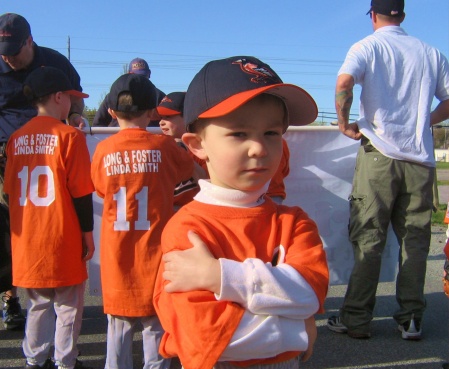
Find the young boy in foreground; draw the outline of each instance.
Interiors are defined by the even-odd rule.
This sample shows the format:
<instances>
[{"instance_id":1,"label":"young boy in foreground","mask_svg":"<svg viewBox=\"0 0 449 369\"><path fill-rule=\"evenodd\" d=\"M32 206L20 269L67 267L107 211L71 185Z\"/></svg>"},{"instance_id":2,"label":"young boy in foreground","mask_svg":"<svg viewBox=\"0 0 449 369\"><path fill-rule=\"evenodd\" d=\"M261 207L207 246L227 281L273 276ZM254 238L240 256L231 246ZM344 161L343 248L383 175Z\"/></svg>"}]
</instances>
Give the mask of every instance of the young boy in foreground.
<instances>
[{"instance_id":1,"label":"young boy in foreground","mask_svg":"<svg viewBox=\"0 0 449 369\"><path fill-rule=\"evenodd\" d=\"M59 369L88 368L78 361L77 340L80 332L84 302L85 281L87 277L86 261L92 258L94 250L92 193L94 189L90 176L90 158L84 135L81 131L61 122L67 118L71 104L71 96L82 98L89 96L72 89L70 82L63 72L53 67L40 67L33 71L24 82L24 93L38 109L39 114L13 133L8 142L4 190L9 195L13 273L13 285L24 288L28 297L28 313L23 344L23 350L27 360L25 368L31 369L54 368L54 363L49 357L51 345L55 345L54 360Z\"/></svg>"},{"instance_id":2,"label":"young boy in foreground","mask_svg":"<svg viewBox=\"0 0 449 369\"><path fill-rule=\"evenodd\" d=\"M269 66L254 57L239 56L210 62L203 67L190 84L185 98L184 117L188 131L182 138L188 149L207 163L210 181L200 180L200 191L193 201L181 208L168 223L162 235L163 264L160 269L155 294L155 306L165 331L159 351L165 356L178 356L185 369L235 368L239 367L264 368L297 368L301 351L305 361L311 355L316 333L314 314L322 311L328 284L328 269L324 250L315 224L301 208L278 205L265 195L270 180L278 169L283 149L282 136L289 124L302 125L313 122L317 114L316 103L306 92L297 86L285 84Z\"/></svg>"},{"instance_id":3,"label":"young boy in foreground","mask_svg":"<svg viewBox=\"0 0 449 369\"><path fill-rule=\"evenodd\" d=\"M133 369L133 355L132 348L134 331L140 322L143 327L142 335L144 358L144 369L168 369L170 361L162 358L158 353L159 343L163 332L152 302L155 282L162 254L160 245L162 229L173 213L173 201L175 185L191 176L193 169L193 160L187 151L178 147L171 137L153 134L146 131L147 124L157 105L157 90L145 75L127 74L121 76L114 82L108 95L109 111L112 117L118 120L120 131L99 143L92 158L92 177L97 194L104 199L101 233L100 264L104 311L108 316L106 369Z\"/></svg>"}]
</instances>

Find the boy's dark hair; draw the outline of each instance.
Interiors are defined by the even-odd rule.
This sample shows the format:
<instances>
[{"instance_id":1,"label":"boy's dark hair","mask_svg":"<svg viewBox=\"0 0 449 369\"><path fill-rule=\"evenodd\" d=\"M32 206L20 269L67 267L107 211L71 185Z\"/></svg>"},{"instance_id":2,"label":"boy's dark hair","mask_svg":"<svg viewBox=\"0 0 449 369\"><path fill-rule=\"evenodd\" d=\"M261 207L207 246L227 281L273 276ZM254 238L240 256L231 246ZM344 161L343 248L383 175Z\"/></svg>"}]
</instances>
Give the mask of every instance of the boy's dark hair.
<instances>
[{"instance_id":1,"label":"boy's dark hair","mask_svg":"<svg viewBox=\"0 0 449 369\"><path fill-rule=\"evenodd\" d=\"M128 120L130 120L141 117L146 111L146 110L129 111L123 110L125 111L114 111L117 117L121 119ZM128 92L123 92L119 94L118 99L118 105L125 108L127 106L132 107L130 106L134 106L133 98L131 94Z\"/></svg>"},{"instance_id":2,"label":"boy's dark hair","mask_svg":"<svg viewBox=\"0 0 449 369\"><path fill-rule=\"evenodd\" d=\"M44 96L38 97L35 96L30 86L26 85L25 85L23 89L23 92L32 106L37 108L39 106L45 105L49 100L52 94L48 94Z\"/></svg>"},{"instance_id":3,"label":"boy's dark hair","mask_svg":"<svg viewBox=\"0 0 449 369\"><path fill-rule=\"evenodd\" d=\"M157 107L158 103L157 97L158 97L157 89L147 77L137 74L126 74L119 77L112 85L108 97L108 102L109 106L114 112L131 113L140 112L153 109ZM123 100L123 105L119 100L122 94L126 94L133 98L130 100Z\"/></svg>"}]
</instances>

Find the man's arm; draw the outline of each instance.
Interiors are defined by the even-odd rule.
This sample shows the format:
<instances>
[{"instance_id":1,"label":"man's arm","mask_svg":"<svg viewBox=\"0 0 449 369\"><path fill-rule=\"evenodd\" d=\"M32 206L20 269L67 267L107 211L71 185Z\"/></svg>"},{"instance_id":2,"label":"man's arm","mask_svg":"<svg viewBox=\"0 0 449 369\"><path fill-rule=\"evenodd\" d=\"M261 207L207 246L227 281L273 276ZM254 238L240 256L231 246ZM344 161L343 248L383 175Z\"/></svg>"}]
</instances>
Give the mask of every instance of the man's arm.
<instances>
[{"instance_id":1,"label":"man's arm","mask_svg":"<svg viewBox=\"0 0 449 369\"><path fill-rule=\"evenodd\" d=\"M430 119L430 125L432 126L441 122L449 118L449 99L447 100L441 101L435 109L431 112Z\"/></svg>"},{"instance_id":2,"label":"man's arm","mask_svg":"<svg viewBox=\"0 0 449 369\"><path fill-rule=\"evenodd\" d=\"M82 118L82 114L84 110L84 99L79 97L71 96L71 106L69 115L68 120L68 124L74 127L80 127L81 123L84 127L84 122Z\"/></svg>"},{"instance_id":3,"label":"man's arm","mask_svg":"<svg viewBox=\"0 0 449 369\"><path fill-rule=\"evenodd\" d=\"M335 95L335 105L338 121L339 130L345 135L352 139L357 140L361 139L362 135L359 131L357 123L349 123L349 115L353 100L353 95L354 79L351 75L347 74L340 74L337 79Z\"/></svg>"}]
</instances>

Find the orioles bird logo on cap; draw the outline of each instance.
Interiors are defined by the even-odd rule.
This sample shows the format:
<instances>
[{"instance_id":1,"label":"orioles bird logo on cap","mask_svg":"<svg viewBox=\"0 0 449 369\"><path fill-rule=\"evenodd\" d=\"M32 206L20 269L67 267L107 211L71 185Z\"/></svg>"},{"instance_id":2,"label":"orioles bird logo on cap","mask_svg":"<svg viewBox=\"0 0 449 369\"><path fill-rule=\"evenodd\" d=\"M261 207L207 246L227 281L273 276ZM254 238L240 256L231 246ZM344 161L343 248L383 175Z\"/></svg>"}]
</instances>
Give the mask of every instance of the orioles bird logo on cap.
<instances>
[{"instance_id":1,"label":"orioles bird logo on cap","mask_svg":"<svg viewBox=\"0 0 449 369\"><path fill-rule=\"evenodd\" d=\"M240 66L241 70L247 74L254 75L251 79L251 82L258 83L262 82L266 82L266 79L275 79L276 77L271 71L264 67L260 67L253 63L247 61L247 59L239 59L231 64L236 64Z\"/></svg>"}]
</instances>

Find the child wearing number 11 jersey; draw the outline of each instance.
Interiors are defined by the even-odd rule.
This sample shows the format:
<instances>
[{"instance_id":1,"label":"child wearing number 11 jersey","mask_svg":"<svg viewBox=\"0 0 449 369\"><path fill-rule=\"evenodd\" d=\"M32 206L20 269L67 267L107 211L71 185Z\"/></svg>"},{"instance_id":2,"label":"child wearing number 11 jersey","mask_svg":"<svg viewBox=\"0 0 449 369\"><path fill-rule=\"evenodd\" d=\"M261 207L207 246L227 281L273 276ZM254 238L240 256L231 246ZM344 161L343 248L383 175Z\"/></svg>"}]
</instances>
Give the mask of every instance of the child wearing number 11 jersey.
<instances>
[{"instance_id":1,"label":"child wearing number 11 jersey","mask_svg":"<svg viewBox=\"0 0 449 369\"><path fill-rule=\"evenodd\" d=\"M92 177L97 194L104 200L101 235L100 264L104 311L108 316L106 369L132 369L132 347L134 326L140 321L143 326L144 369L169 367L171 361L162 358L158 353L159 343L163 333L152 302L154 286L162 254L160 245L162 229L173 213L174 190L176 185L192 176L193 160L186 150L179 148L171 137L149 133L145 129L157 105L157 89L146 77L134 74L121 75L114 83L108 96L109 111L113 118L118 120L120 131L98 144L92 160Z\"/></svg>"}]
</instances>

